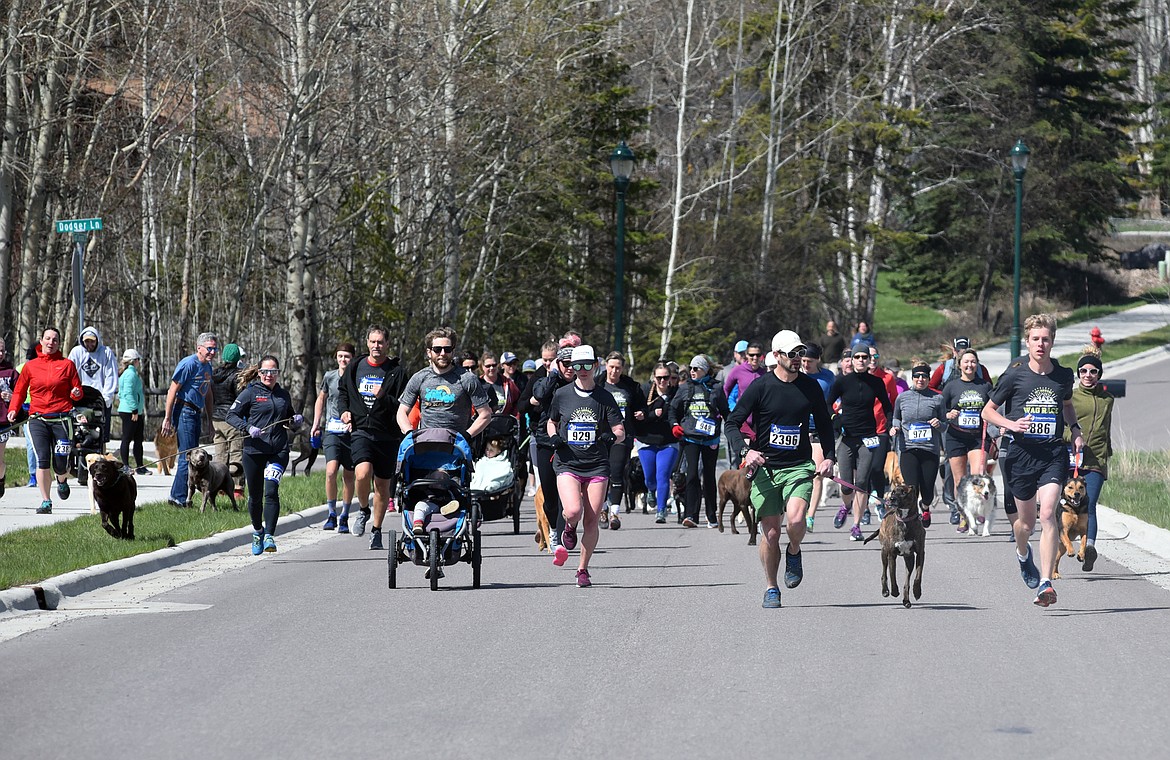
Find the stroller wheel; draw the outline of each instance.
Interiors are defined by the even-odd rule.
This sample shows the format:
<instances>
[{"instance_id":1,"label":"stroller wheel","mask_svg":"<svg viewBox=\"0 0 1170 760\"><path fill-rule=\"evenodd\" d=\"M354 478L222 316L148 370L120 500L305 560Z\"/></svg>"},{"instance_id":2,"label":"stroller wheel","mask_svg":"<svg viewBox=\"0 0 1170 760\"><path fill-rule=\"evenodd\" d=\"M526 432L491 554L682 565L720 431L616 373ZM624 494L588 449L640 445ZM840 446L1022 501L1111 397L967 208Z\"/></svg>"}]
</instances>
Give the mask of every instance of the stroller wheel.
<instances>
[{"instance_id":1,"label":"stroller wheel","mask_svg":"<svg viewBox=\"0 0 1170 760\"><path fill-rule=\"evenodd\" d=\"M397 535L395 530L390 529L387 536L389 544L388 557L388 589L396 589L396 574L398 547L397 544Z\"/></svg>"},{"instance_id":2,"label":"stroller wheel","mask_svg":"<svg viewBox=\"0 0 1170 760\"><path fill-rule=\"evenodd\" d=\"M473 538L472 555L473 583L473 589L479 589L481 586L481 565L482 559L481 534L479 530L475 530L472 534Z\"/></svg>"},{"instance_id":3,"label":"stroller wheel","mask_svg":"<svg viewBox=\"0 0 1170 760\"><path fill-rule=\"evenodd\" d=\"M432 591L437 591L440 572L439 532L437 529L430 531L430 535L428 551L430 587Z\"/></svg>"}]
</instances>

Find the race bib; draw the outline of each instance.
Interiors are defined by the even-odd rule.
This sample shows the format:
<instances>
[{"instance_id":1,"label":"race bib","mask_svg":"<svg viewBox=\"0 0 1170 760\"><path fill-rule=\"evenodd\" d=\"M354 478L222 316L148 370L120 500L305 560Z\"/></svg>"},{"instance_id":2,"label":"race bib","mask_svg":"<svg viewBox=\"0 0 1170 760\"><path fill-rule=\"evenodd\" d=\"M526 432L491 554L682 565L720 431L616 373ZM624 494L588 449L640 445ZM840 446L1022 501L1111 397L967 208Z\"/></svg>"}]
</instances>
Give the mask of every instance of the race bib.
<instances>
[{"instance_id":1,"label":"race bib","mask_svg":"<svg viewBox=\"0 0 1170 760\"><path fill-rule=\"evenodd\" d=\"M326 432L337 434L343 434L347 432L347 426L339 418L331 417L326 424Z\"/></svg>"},{"instance_id":2,"label":"race bib","mask_svg":"<svg viewBox=\"0 0 1170 760\"><path fill-rule=\"evenodd\" d=\"M716 426L716 422L709 418L705 417L701 417L696 420L695 427L697 432L707 436L711 436L715 434Z\"/></svg>"},{"instance_id":3,"label":"race bib","mask_svg":"<svg viewBox=\"0 0 1170 760\"><path fill-rule=\"evenodd\" d=\"M11 437L13 433L9 430L8 432L0 433L0 443L6 443Z\"/></svg>"},{"instance_id":4,"label":"race bib","mask_svg":"<svg viewBox=\"0 0 1170 760\"><path fill-rule=\"evenodd\" d=\"M958 417L956 421L959 428L971 430L980 428L981 422L981 416L978 411L960 410Z\"/></svg>"},{"instance_id":5,"label":"race bib","mask_svg":"<svg viewBox=\"0 0 1170 760\"><path fill-rule=\"evenodd\" d=\"M880 443L880 438L877 436L862 438L862 444L868 449L875 449L879 447Z\"/></svg>"},{"instance_id":6,"label":"race bib","mask_svg":"<svg viewBox=\"0 0 1170 760\"><path fill-rule=\"evenodd\" d=\"M358 385L358 391L361 396L371 399L377 395L380 390L384 380L383 376L367 376L361 378Z\"/></svg>"},{"instance_id":7,"label":"race bib","mask_svg":"<svg viewBox=\"0 0 1170 760\"><path fill-rule=\"evenodd\" d=\"M1056 437L1056 414L1034 413L1031 416L1027 432L1024 434L1026 438L1035 439L1050 439Z\"/></svg>"},{"instance_id":8,"label":"race bib","mask_svg":"<svg viewBox=\"0 0 1170 760\"><path fill-rule=\"evenodd\" d=\"M58 439L55 443L53 451L54 455L59 456L65 456L69 454L71 447L69 440L62 440Z\"/></svg>"},{"instance_id":9,"label":"race bib","mask_svg":"<svg viewBox=\"0 0 1170 760\"><path fill-rule=\"evenodd\" d=\"M263 471L263 476L264 480L276 483L280 481L285 468L278 463L270 463Z\"/></svg>"},{"instance_id":10,"label":"race bib","mask_svg":"<svg viewBox=\"0 0 1170 760\"><path fill-rule=\"evenodd\" d=\"M566 429L566 439L567 443L574 446L585 447L592 445L597 441L597 424L589 422L568 422Z\"/></svg>"},{"instance_id":11,"label":"race bib","mask_svg":"<svg viewBox=\"0 0 1170 760\"><path fill-rule=\"evenodd\" d=\"M907 424L904 430L905 440L908 442L928 442L932 440L933 434L933 430L928 423L913 422Z\"/></svg>"},{"instance_id":12,"label":"race bib","mask_svg":"<svg viewBox=\"0 0 1170 760\"><path fill-rule=\"evenodd\" d=\"M800 426L784 426L772 424L769 431L769 446L774 449L792 451L798 448L800 441Z\"/></svg>"}]
</instances>

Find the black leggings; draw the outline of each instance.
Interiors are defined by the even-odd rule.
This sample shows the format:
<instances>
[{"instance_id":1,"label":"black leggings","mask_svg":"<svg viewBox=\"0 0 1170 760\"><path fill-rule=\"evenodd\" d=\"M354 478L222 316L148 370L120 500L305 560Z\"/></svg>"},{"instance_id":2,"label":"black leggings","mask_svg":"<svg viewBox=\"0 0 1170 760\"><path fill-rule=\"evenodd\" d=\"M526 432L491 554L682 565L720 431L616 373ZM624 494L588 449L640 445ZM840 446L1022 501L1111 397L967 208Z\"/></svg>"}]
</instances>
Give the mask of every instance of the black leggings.
<instances>
[{"instance_id":1,"label":"black leggings","mask_svg":"<svg viewBox=\"0 0 1170 760\"><path fill-rule=\"evenodd\" d=\"M243 465L245 481L247 486L248 506L254 531L275 535L277 522L280 510L279 489L279 480L288 464L289 454L287 450L278 455L269 455L245 451L243 455ZM266 479L265 471L271 465L273 469L272 477Z\"/></svg>"},{"instance_id":2,"label":"black leggings","mask_svg":"<svg viewBox=\"0 0 1170 760\"><path fill-rule=\"evenodd\" d=\"M52 469L58 475L65 475L68 470L68 459L72 446L72 423L66 419L59 421L50 421L33 416L28 422L30 442L35 455L37 469L49 469L51 460ZM59 448L64 449L63 453L59 452Z\"/></svg>"},{"instance_id":3,"label":"black leggings","mask_svg":"<svg viewBox=\"0 0 1170 760\"><path fill-rule=\"evenodd\" d=\"M686 470L686 516L698 523L700 501L705 502L707 521L711 523L716 523L716 488L715 473L719 449L704 445L685 442L682 447L682 455Z\"/></svg>"},{"instance_id":4,"label":"black leggings","mask_svg":"<svg viewBox=\"0 0 1170 760\"><path fill-rule=\"evenodd\" d=\"M872 451L870 478L871 491L875 491L879 499L884 499L887 487L885 472L884 468L888 452L890 451L890 437L888 433L879 433L879 446Z\"/></svg>"},{"instance_id":5,"label":"black leggings","mask_svg":"<svg viewBox=\"0 0 1170 760\"><path fill-rule=\"evenodd\" d=\"M119 412L122 424L122 435L120 451L120 455L123 465L130 466L129 458L131 446L133 442L133 452L139 468L143 467L143 447L145 415L140 413L137 423L132 420L132 413L126 412Z\"/></svg>"},{"instance_id":6,"label":"black leggings","mask_svg":"<svg viewBox=\"0 0 1170 760\"><path fill-rule=\"evenodd\" d=\"M557 482L557 476L552 463L554 453L554 449L538 445L536 449L537 454L536 458L540 485L544 499L544 512L551 530L555 530L559 534L564 529L565 524L561 510Z\"/></svg>"},{"instance_id":7,"label":"black leggings","mask_svg":"<svg viewBox=\"0 0 1170 760\"><path fill-rule=\"evenodd\" d=\"M632 447L628 439L620 443L611 444L609 455L609 466L610 474L609 481L608 502L611 506L620 510L625 489L624 479Z\"/></svg>"},{"instance_id":8,"label":"black leggings","mask_svg":"<svg viewBox=\"0 0 1170 760\"><path fill-rule=\"evenodd\" d=\"M938 467L939 457L937 453L923 449L908 448L903 450L899 461L903 478L906 484L919 489L921 503L928 506L933 502L935 494L935 484L938 473Z\"/></svg>"}]
</instances>

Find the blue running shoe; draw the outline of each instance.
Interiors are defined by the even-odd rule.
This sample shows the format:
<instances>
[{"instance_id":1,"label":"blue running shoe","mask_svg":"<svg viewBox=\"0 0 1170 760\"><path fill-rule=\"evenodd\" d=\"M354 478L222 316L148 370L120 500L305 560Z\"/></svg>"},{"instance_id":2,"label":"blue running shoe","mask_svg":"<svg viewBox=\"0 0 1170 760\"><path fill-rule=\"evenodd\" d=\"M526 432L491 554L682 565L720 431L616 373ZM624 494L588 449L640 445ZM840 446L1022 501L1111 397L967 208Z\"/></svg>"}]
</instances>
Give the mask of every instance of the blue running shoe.
<instances>
[{"instance_id":1,"label":"blue running shoe","mask_svg":"<svg viewBox=\"0 0 1170 760\"><path fill-rule=\"evenodd\" d=\"M1036 589L1040 584L1040 577L1039 572L1033 560L1033 554L1030 545L1028 547L1028 553L1025 559L1021 560L1017 557L1020 567L1021 575L1026 585L1032 589ZM1055 592L1053 592L1053 601L1055 597Z\"/></svg>"},{"instance_id":2,"label":"blue running shoe","mask_svg":"<svg viewBox=\"0 0 1170 760\"><path fill-rule=\"evenodd\" d=\"M263 551L267 553L273 553L277 551L276 544L272 535L270 534L265 534L263 540Z\"/></svg>"},{"instance_id":3,"label":"blue running shoe","mask_svg":"<svg viewBox=\"0 0 1170 760\"><path fill-rule=\"evenodd\" d=\"M47 500L42 502L40 506L36 510L36 514L52 514L52 502Z\"/></svg>"},{"instance_id":4,"label":"blue running shoe","mask_svg":"<svg viewBox=\"0 0 1170 760\"><path fill-rule=\"evenodd\" d=\"M328 531L335 530L337 527L337 518L336 513L330 512L321 529Z\"/></svg>"},{"instance_id":5,"label":"blue running shoe","mask_svg":"<svg viewBox=\"0 0 1170 760\"><path fill-rule=\"evenodd\" d=\"M786 557L784 578L785 586L790 589L796 588L801 582L803 578L802 559L802 552L794 555L785 550Z\"/></svg>"},{"instance_id":6,"label":"blue running shoe","mask_svg":"<svg viewBox=\"0 0 1170 760\"><path fill-rule=\"evenodd\" d=\"M1051 582L1045 581L1039 588L1037 595L1034 602L1037 606L1048 607L1056 603L1057 599L1056 593L1052 586Z\"/></svg>"},{"instance_id":7,"label":"blue running shoe","mask_svg":"<svg viewBox=\"0 0 1170 760\"><path fill-rule=\"evenodd\" d=\"M762 605L763 608L781 608L781 595L778 588L768 588L765 593Z\"/></svg>"},{"instance_id":8,"label":"blue running shoe","mask_svg":"<svg viewBox=\"0 0 1170 760\"><path fill-rule=\"evenodd\" d=\"M867 507L862 514L861 523L865 525L871 525L871 510Z\"/></svg>"},{"instance_id":9,"label":"blue running shoe","mask_svg":"<svg viewBox=\"0 0 1170 760\"><path fill-rule=\"evenodd\" d=\"M347 534L351 532L348 524L348 514L343 514L338 518L337 531L338 534Z\"/></svg>"},{"instance_id":10,"label":"blue running shoe","mask_svg":"<svg viewBox=\"0 0 1170 760\"><path fill-rule=\"evenodd\" d=\"M30 474L28 482L28 487L33 488L37 487L37 479L35 473Z\"/></svg>"},{"instance_id":11,"label":"blue running shoe","mask_svg":"<svg viewBox=\"0 0 1170 760\"><path fill-rule=\"evenodd\" d=\"M251 551L254 556L260 555L263 551L263 539L262 534L254 531L252 539Z\"/></svg>"},{"instance_id":12,"label":"blue running shoe","mask_svg":"<svg viewBox=\"0 0 1170 760\"><path fill-rule=\"evenodd\" d=\"M57 483L57 491L60 498L64 499L68 499L70 495L70 488L67 482L63 481Z\"/></svg>"}]
</instances>

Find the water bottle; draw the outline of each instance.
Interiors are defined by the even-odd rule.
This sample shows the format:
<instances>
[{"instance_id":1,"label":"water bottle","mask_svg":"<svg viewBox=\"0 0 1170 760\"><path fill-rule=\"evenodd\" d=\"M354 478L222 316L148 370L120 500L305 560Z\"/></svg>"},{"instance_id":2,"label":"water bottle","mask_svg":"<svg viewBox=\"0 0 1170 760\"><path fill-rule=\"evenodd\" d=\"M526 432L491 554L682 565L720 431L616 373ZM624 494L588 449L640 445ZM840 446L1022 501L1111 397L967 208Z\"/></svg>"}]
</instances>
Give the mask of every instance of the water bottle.
<instances>
[{"instance_id":1,"label":"water bottle","mask_svg":"<svg viewBox=\"0 0 1170 760\"><path fill-rule=\"evenodd\" d=\"M310 436L310 442L311 448L315 450L320 450L321 446L322 439L320 434Z\"/></svg>"}]
</instances>

